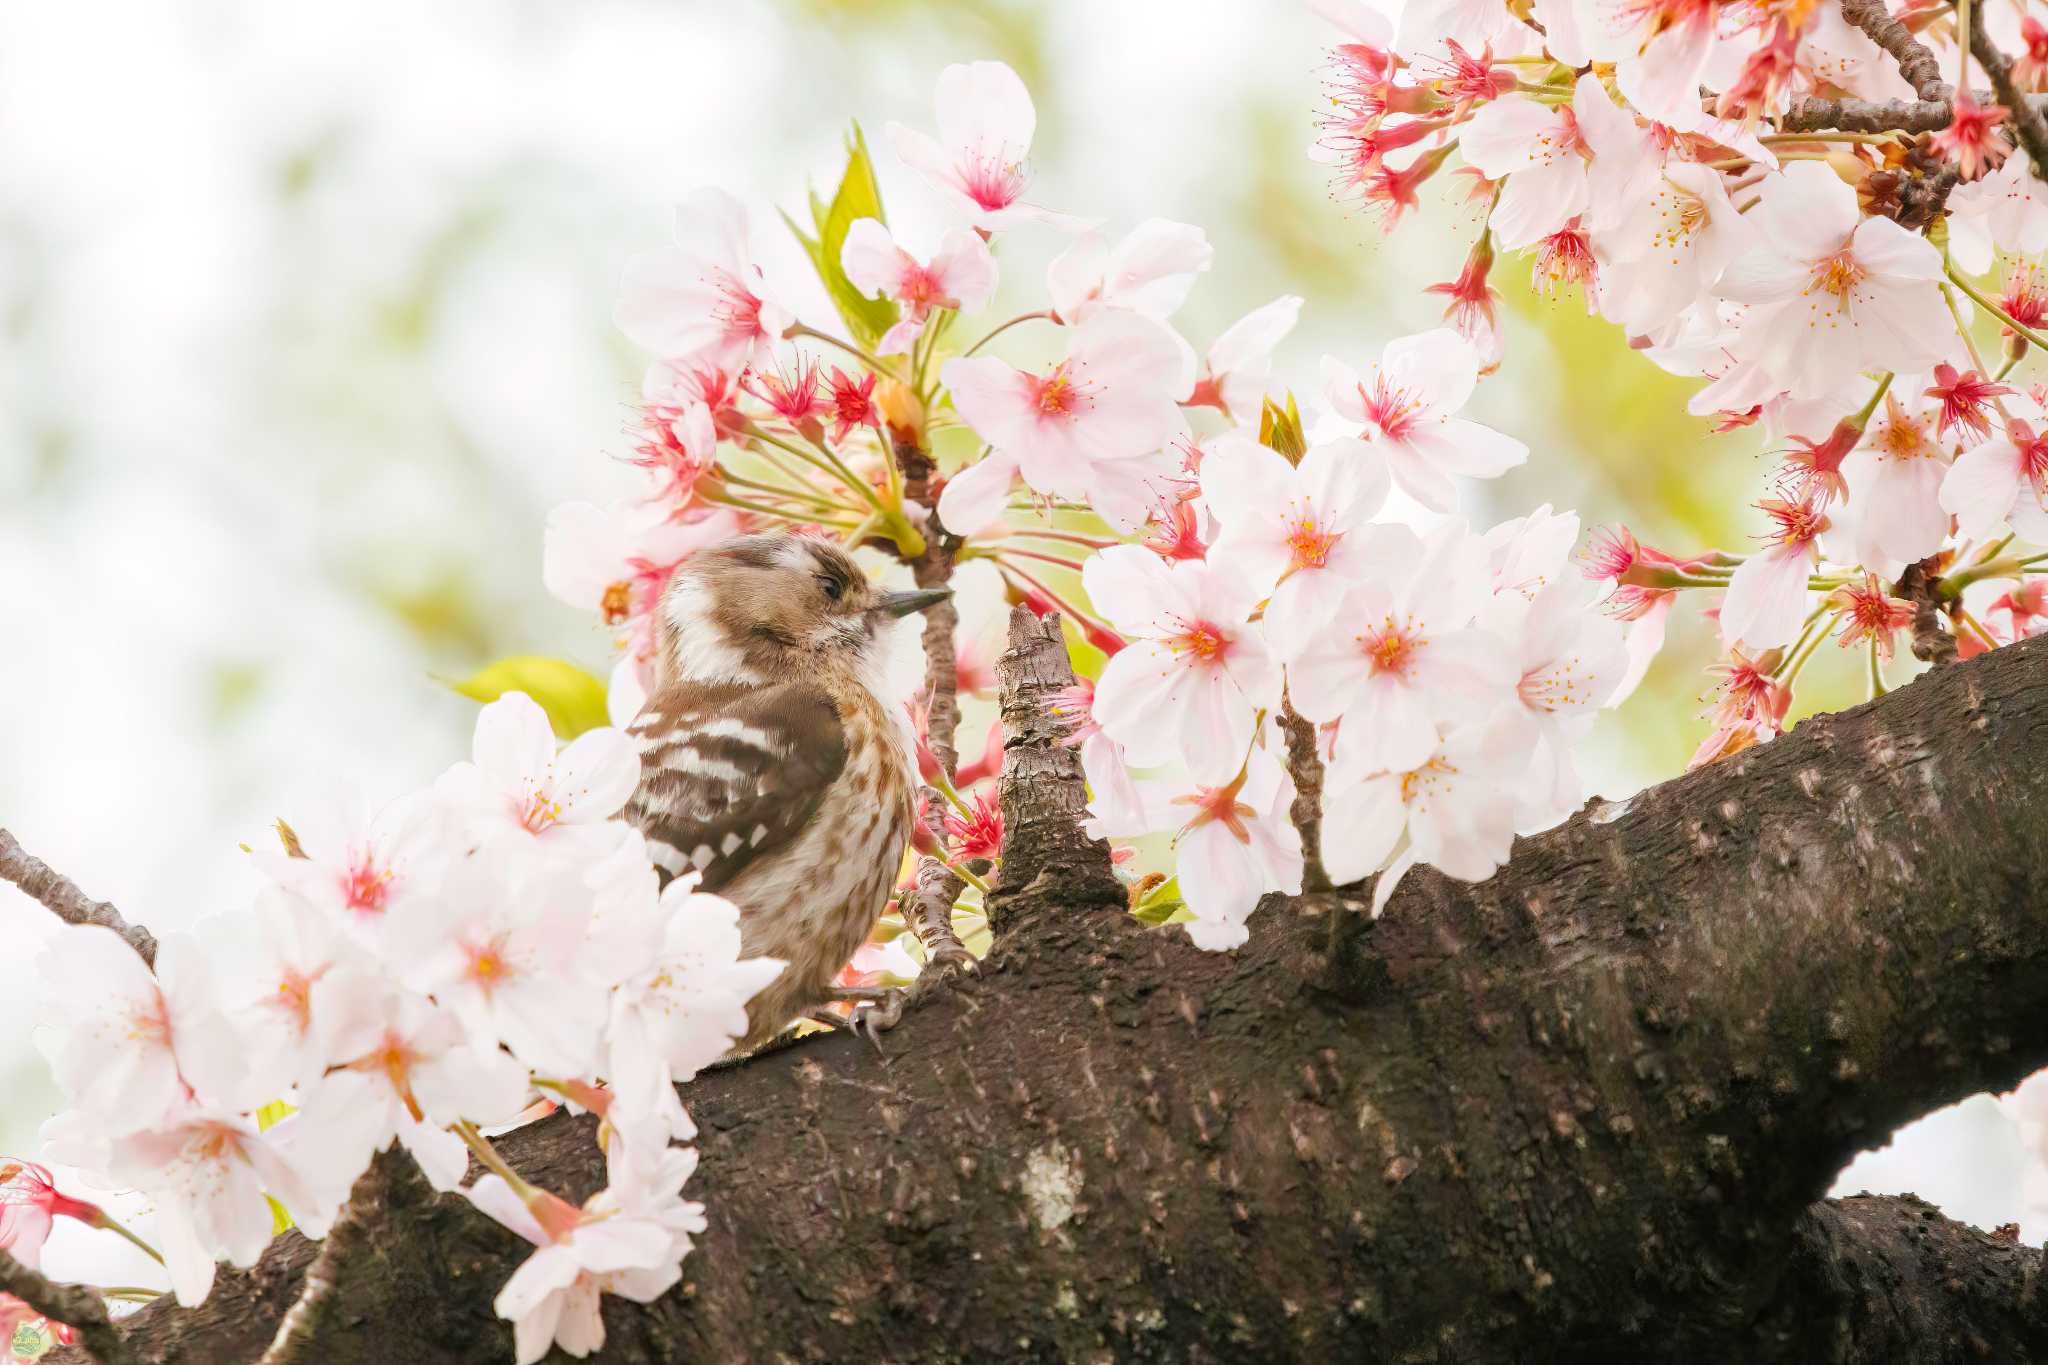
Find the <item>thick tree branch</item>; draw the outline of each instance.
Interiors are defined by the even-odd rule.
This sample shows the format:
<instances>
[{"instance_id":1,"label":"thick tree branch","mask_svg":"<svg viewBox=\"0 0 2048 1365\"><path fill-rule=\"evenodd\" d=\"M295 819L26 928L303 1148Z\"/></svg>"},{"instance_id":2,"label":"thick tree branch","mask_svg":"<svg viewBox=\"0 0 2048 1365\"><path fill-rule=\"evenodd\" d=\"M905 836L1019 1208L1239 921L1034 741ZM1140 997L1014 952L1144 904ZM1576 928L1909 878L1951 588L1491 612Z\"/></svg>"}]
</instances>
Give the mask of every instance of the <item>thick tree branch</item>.
<instances>
[{"instance_id":1,"label":"thick tree branch","mask_svg":"<svg viewBox=\"0 0 2048 1365\"><path fill-rule=\"evenodd\" d=\"M58 1284L22 1264L4 1249L0 1249L0 1291L20 1299L44 1317L69 1325L77 1331L81 1345L99 1365L132 1365L138 1358L121 1331L111 1323L102 1297L89 1286ZM0 1353L4 1353L5 1342L0 1342Z\"/></svg>"},{"instance_id":2,"label":"thick tree branch","mask_svg":"<svg viewBox=\"0 0 2048 1365\"><path fill-rule=\"evenodd\" d=\"M686 1089L704 1153L696 1186L711 1222L676 1291L648 1308L607 1300L610 1359L1244 1359L1922 1361L2029 1358L2041 1320L2040 1253L1994 1243L1891 1199L1813 1207L1849 1154L1910 1117L1978 1090L2008 1088L2048 1056L2048 638L1936 670L1880 699L1520 842L1507 869L1478 886L1412 873L1332 989L1326 924L1357 891L1274 900L1254 916L1245 949L1216 955L1105 909L1114 884L1101 848L1052 831L1078 809L1073 755L1026 697L1056 690L1065 666L1056 625L1012 619L1003 797L1017 843L992 904L1000 939L979 992L941 998L903 1024L908 1044L884 1067L859 1040L826 1037L702 1077ZM436 1199L409 1173L332 1293L316 1337L322 1362L501 1360L510 1338L488 1303L527 1248L455 1199ZM152 1306L130 1330L147 1355L167 1360L251 1359L289 1306L308 1248L289 1236L194 1315ZM604 1181L590 1121L558 1115L504 1138L505 1156L547 1187L578 1198Z\"/></svg>"},{"instance_id":3,"label":"thick tree branch","mask_svg":"<svg viewBox=\"0 0 2048 1365\"><path fill-rule=\"evenodd\" d=\"M145 927L128 924L113 904L91 899L75 884L26 851L6 829L0 827L0 879L12 883L69 924L102 926L116 932L149 964L153 966L158 943Z\"/></svg>"}]
</instances>

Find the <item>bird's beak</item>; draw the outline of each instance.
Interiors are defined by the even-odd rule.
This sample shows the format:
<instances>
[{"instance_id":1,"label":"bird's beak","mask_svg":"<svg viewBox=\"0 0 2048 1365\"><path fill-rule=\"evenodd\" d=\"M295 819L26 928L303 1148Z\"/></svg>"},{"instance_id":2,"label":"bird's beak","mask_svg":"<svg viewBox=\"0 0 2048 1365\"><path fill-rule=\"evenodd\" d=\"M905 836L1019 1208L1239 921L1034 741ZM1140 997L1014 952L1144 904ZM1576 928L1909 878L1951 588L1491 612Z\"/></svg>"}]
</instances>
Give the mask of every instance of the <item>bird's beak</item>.
<instances>
[{"instance_id":1,"label":"bird's beak","mask_svg":"<svg viewBox=\"0 0 2048 1365\"><path fill-rule=\"evenodd\" d=\"M950 598L952 594L950 589L935 588L884 593L870 610L871 614L891 618L899 618L926 609Z\"/></svg>"}]
</instances>

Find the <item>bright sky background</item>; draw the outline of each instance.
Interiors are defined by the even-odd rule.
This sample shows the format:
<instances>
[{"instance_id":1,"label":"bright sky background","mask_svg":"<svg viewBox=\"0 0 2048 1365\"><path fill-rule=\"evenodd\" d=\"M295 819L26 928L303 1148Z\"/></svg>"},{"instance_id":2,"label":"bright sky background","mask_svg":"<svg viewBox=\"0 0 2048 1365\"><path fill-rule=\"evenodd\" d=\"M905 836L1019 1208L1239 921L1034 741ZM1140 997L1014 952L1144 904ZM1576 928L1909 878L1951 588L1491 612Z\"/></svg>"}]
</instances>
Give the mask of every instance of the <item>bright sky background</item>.
<instances>
[{"instance_id":1,"label":"bright sky background","mask_svg":"<svg viewBox=\"0 0 2048 1365\"><path fill-rule=\"evenodd\" d=\"M1332 205L1305 154L1320 88L1321 26L1285 1L1064 0L971 6L901 0L711 3L366 0L346 6L68 1L0 8L0 820L31 849L159 932L240 902L254 883L239 848L336 780L385 798L421 784L464 753L473 706L436 684L510 652L563 653L602 668L601 634L540 588L540 529L547 507L611 485L638 362L609 326L613 284L625 255L661 241L676 194L712 182L741 193L792 285L804 277L771 211L836 173L846 121L858 116L876 141L893 226L912 243L934 240L944 221L878 137L889 119L928 125L931 83L944 63L1000 55L1023 72L1040 106L1037 200L1124 227L1152 214L1203 224L1218 261L1178 320L1198 347L1247 309L1287 291L1310 295L1303 326L1281 356L1307 390L1324 349L1361 363L1388 338L1435 322L1417 283L1449 276L1470 237L1470 217L1447 208L1383 246L1376 227ZM1757 470L1747 452L1702 471L1677 445L1700 435L1630 428L1617 406L1671 391L1573 302L1516 308L1509 369L1482 390L1474 412L1535 446L1528 470L1488 491L1475 519L1516 515L1543 498L1666 530L1724 522ZM1912 1189L1985 1226L2020 1217L2024 1155L2015 1128L1989 1100L1973 1101L1856 1167L1849 1188ZM56 1097L29 1039L35 945L50 917L1 888L0 1151L30 1155ZM1615 797L1672 772L1697 735L1670 724L1701 688L1697 653L1655 673L1639 719L1607 721L1589 775ZM102 1239L64 1233L50 1249L53 1272L130 1279L145 1273ZM1009 279L1033 278L1046 253L1028 243L1002 260ZM2048 1235L2046 1209L2025 1217L2029 1239Z\"/></svg>"}]
</instances>

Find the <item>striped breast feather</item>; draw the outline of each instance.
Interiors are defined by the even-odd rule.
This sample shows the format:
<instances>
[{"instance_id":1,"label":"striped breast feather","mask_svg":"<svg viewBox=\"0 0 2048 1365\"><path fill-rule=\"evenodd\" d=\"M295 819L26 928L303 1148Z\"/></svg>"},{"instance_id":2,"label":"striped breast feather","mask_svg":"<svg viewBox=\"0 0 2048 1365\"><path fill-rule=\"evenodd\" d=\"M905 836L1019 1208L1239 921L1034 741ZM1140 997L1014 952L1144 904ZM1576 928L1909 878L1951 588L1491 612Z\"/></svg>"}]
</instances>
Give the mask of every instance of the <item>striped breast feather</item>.
<instances>
[{"instance_id":1,"label":"striped breast feather","mask_svg":"<svg viewBox=\"0 0 2048 1365\"><path fill-rule=\"evenodd\" d=\"M695 867L704 890L717 891L756 863L790 846L812 819L847 763L847 745L836 708L823 690L800 684L739 685L678 681L651 698L629 728L642 757L641 782L623 815L647 837L651 854L667 879Z\"/></svg>"}]
</instances>

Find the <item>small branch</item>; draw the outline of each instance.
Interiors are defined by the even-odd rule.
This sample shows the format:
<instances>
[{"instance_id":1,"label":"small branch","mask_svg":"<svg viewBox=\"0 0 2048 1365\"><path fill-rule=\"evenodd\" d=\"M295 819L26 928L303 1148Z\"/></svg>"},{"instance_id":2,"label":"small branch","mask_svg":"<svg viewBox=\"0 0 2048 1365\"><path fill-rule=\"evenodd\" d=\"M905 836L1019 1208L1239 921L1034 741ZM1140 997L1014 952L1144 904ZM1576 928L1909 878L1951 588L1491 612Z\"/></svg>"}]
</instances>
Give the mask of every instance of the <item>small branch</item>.
<instances>
[{"instance_id":1,"label":"small branch","mask_svg":"<svg viewBox=\"0 0 2048 1365\"><path fill-rule=\"evenodd\" d=\"M1018 904L1027 901L1069 909L1101 907L1126 912L1129 898L1113 872L1107 843L1080 835L1087 804L1086 784L1077 751L1067 742L1070 725L1059 710L1059 699L1075 682L1059 615L1040 617L1021 604L1011 611L1007 649L996 663L1006 744L999 788L1004 824L1004 851L988 906L991 928L999 938L1012 928Z\"/></svg>"},{"instance_id":2,"label":"small branch","mask_svg":"<svg viewBox=\"0 0 2048 1365\"><path fill-rule=\"evenodd\" d=\"M402 1154L389 1149L377 1155L354 1184L349 1197L302 1279L299 1295L286 1312L271 1343L255 1365L290 1365L314 1361L315 1334L324 1305L337 1288L345 1262L371 1241L370 1226L386 1210L392 1186L393 1163L407 1160Z\"/></svg>"},{"instance_id":3,"label":"small branch","mask_svg":"<svg viewBox=\"0 0 2048 1365\"><path fill-rule=\"evenodd\" d=\"M77 1329L81 1346L101 1365L134 1365L139 1359L120 1331L110 1320L102 1297L89 1286L56 1283L16 1260L6 1251L0 1248L0 1290L22 1300L42 1316Z\"/></svg>"},{"instance_id":4,"label":"small branch","mask_svg":"<svg viewBox=\"0 0 2048 1365\"><path fill-rule=\"evenodd\" d=\"M1330 890L1331 885L1320 855L1320 833L1324 768L1318 752L1316 725L1298 714L1284 695L1279 722L1286 739L1286 765L1297 790L1290 811L1290 817L1301 837L1304 860L1303 891L1310 892Z\"/></svg>"},{"instance_id":5,"label":"small branch","mask_svg":"<svg viewBox=\"0 0 2048 1365\"><path fill-rule=\"evenodd\" d=\"M1915 91L1921 101L1947 103L1953 95L1953 89L1942 77L1938 59L1903 23L1892 15L1883 0L1842 0L1841 9L1844 17L1895 60L1902 76Z\"/></svg>"},{"instance_id":6,"label":"small branch","mask_svg":"<svg viewBox=\"0 0 2048 1365\"><path fill-rule=\"evenodd\" d=\"M1985 29L1983 11L1986 6L1980 4L1971 9L1969 15L1971 48L1989 78L1998 103L2006 107L2019 142L2031 159L2036 176L2048 176L2048 119L2044 119L2040 104L2020 92L2013 79L2011 59L1993 43Z\"/></svg>"},{"instance_id":7,"label":"small branch","mask_svg":"<svg viewBox=\"0 0 2048 1365\"><path fill-rule=\"evenodd\" d=\"M153 967L158 943L144 926L129 924L112 904L91 899L76 885L24 849L7 829L0 828L0 879L13 884L71 925L95 925L114 931Z\"/></svg>"},{"instance_id":8,"label":"small branch","mask_svg":"<svg viewBox=\"0 0 2048 1365\"><path fill-rule=\"evenodd\" d=\"M902 897L901 906L906 923L926 951L928 968L972 957L952 927L952 910L967 883L941 858L925 855L919 858L913 889ZM927 787L924 819L933 837L943 847L945 838L943 798Z\"/></svg>"}]
</instances>

